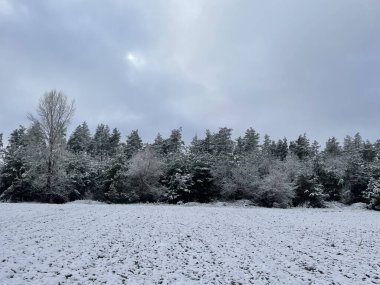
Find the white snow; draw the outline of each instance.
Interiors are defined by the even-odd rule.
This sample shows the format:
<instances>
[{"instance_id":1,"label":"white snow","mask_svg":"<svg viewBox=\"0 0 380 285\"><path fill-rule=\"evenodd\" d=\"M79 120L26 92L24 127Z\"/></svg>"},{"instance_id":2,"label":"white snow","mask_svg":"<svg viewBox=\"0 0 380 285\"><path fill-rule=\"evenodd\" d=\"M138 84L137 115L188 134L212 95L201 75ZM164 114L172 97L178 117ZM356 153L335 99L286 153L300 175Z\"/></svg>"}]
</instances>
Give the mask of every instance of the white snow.
<instances>
[{"instance_id":1,"label":"white snow","mask_svg":"<svg viewBox=\"0 0 380 285\"><path fill-rule=\"evenodd\" d=\"M351 208L317 209L274 209L242 207L143 205L68 204L62 205L28 204L4 204L0 205L0 284L222 284L380 284L380 212Z\"/></svg>"}]
</instances>

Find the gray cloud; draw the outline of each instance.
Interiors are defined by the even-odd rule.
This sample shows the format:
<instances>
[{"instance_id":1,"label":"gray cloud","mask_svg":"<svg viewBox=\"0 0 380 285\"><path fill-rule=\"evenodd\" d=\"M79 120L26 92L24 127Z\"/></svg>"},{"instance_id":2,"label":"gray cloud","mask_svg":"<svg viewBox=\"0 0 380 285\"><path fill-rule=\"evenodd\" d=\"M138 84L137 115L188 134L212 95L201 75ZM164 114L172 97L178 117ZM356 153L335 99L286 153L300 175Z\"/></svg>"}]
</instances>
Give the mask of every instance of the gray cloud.
<instances>
[{"instance_id":1,"label":"gray cloud","mask_svg":"<svg viewBox=\"0 0 380 285\"><path fill-rule=\"evenodd\" d=\"M41 94L52 88L62 89L69 97L76 99L77 110L73 127L85 119L93 129L100 122L119 128L125 136L133 129L139 129L145 140L152 140L158 131L167 136L172 128L183 126L185 138L190 139L196 132L201 136L206 128L216 130L221 126L233 127L237 136L250 126L277 139L286 136L291 139L304 132L321 142L334 135L340 137L360 131L365 138L378 139L380 96L380 2L375 0L303 1L299 0L285 1L200 1L128 1L114 0L105 2L84 0L52 1L0 0L0 132L7 134L21 123L27 125L26 113L33 111Z\"/></svg>"}]
</instances>

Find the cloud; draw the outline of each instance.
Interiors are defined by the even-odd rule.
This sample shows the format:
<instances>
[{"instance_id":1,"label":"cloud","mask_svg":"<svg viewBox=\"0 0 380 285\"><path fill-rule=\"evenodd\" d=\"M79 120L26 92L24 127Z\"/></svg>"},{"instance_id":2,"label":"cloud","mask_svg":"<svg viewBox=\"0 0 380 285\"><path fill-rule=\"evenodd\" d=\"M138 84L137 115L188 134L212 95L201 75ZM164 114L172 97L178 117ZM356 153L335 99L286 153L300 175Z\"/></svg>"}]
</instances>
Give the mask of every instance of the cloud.
<instances>
[{"instance_id":1,"label":"cloud","mask_svg":"<svg viewBox=\"0 0 380 285\"><path fill-rule=\"evenodd\" d=\"M0 0L0 14L7 15L11 15L13 13L14 9L11 3L7 0Z\"/></svg>"},{"instance_id":2,"label":"cloud","mask_svg":"<svg viewBox=\"0 0 380 285\"><path fill-rule=\"evenodd\" d=\"M125 56L125 60L132 66L138 69L139 69L143 68L145 64L145 60L143 56L133 52L128 51Z\"/></svg>"},{"instance_id":3,"label":"cloud","mask_svg":"<svg viewBox=\"0 0 380 285\"><path fill-rule=\"evenodd\" d=\"M74 125L86 119L94 130L97 123L107 123L127 134L137 127L146 140L152 140L157 132L169 134L171 129L182 126L187 140L197 132L200 136L207 127L215 130L224 124L235 129L236 136L252 125L261 133L269 133L274 138L288 137L292 139L306 131L312 139L324 140L333 135L340 137L360 131L365 138L376 139L380 115L377 111L380 106L380 61L378 53L380 49L380 1L337 0L333 2L326 0L312 2L299 0L281 1L184 0L134 1L111 0L106 3L85 0L53 1L0 0L0 62L0 132L8 133L20 123L25 123L25 114L31 111L42 93L53 88L61 89L78 103Z\"/></svg>"}]
</instances>

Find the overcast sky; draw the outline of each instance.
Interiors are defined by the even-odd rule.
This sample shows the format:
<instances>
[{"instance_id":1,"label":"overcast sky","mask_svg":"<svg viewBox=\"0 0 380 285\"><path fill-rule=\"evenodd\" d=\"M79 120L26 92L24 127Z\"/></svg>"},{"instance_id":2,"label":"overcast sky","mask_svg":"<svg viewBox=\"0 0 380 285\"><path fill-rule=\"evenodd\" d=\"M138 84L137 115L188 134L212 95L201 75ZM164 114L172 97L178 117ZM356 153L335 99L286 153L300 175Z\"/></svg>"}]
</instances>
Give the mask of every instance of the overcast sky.
<instances>
[{"instance_id":1,"label":"overcast sky","mask_svg":"<svg viewBox=\"0 0 380 285\"><path fill-rule=\"evenodd\" d=\"M189 0L135 1L117 0L100 1L88 0L43 1L17 0L0 0L0 129L6 136L21 123L28 127L27 113L34 111L40 97L44 92L55 88L62 91L76 101L76 112L72 128L86 119L93 131L98 123L105 123L118 128L126 136L133 129L138 129L145 141L151 141L159 131L166 137L173 128L182 126L184 136L187 140L196 134L202 137L206 128L217 131L219 127L227 126L233 128L235 138L251 126L262 134L267 133L274 139L285 137L292 139L305 132L322 143L329 137L334 135L341 139L347 134L361 133L364 138L375 139L380 138L380 0L262 0Z\"/></svg>"}]
</instances>

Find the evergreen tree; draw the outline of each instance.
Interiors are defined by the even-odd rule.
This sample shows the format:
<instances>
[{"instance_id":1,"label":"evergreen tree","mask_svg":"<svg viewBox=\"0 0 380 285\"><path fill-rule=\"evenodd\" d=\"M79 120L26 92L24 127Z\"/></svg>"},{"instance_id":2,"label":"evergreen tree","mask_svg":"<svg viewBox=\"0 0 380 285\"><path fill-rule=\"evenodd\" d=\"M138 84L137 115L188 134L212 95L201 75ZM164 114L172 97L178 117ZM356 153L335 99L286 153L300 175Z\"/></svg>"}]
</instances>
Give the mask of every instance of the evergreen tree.
<instances>
[{"instance_id":1,"label":"evergreen tree","mask_svg":"<svg viewBox=\"0 0 380 285\"><path fill-rule=\"evenodd\" d=\"M371 143L371 142L367 140L367 141L362 144L362 151L361 149L362 156L364 161L369 163L374 161L376 157L376 151L374 147Z\"/></svg>"},{"instance_id":2,"label":"evergreen tree","mask_svg":"<svg viewBox=\"0 0 380 285\"><path fill-rule=\"evenodd\" d=\"M165 165L165 171L164 175L161 179L161 183L166 187L165 197L169 202L173 203L181 201L183 202L187 202L191 200L191 193L189 188L192 186L192 177L189 169L190 167L189 157L184 153L179 153L176 155L167 157ZM200 155L198 153L193 155Z\"/></svg>"},{"instance_id":3,"label":"evergreen tree","mask_svg":"<svg viewBox=\"0 0 380 285\"><path fill-rule=\"evenodd\" d=\"M213 137L214 153L218 155L219 154L232 154L233 152L234 147L234 143L232 139L231 140L232 133L232 129L225 127L219 129L218 133L216 133Z\"/></svg>"},{"instance_id":4,"label":"evergreen tree","mask_svg":"<svg viewBox=\"0 0 380 285\"><path fill-rule=\"evenodd\" d=\"M4 164L1 170L1 178L0 200L23 201L24 178L27 171L26 150L26 128L20 126L19 128L14 130L10 135L8 145L5 150L4 157Z\"/></svg>"},{"instance_id":5,"label":"evergreen tree","mask_svg":"<svg viewBox=\"0 0 380 285\"><path fill-rule=\"evenodd\" d=\"M109 126L102 124L101 124L97 126L93 140L93 147L92 145L93 155L96 157L102 162L108 159L108 155L110 151L110 131Z\"/></svg>"},{"instance_id":6,"label":"evergreen tree","mask_svg":"<svg viewBox=\"0 0 380 285\"><path fill-rule=\"evenodd\" d=\"M330 201L340 201L342 197L342 193L345 179L347 164L346 159L340 155L338 156L334 155L330 156L326 152L322 158L322 159L315 161L314 171L319 181L323 187L324 191L326 195L326 199Z\"/></svg>"},{"instance_id":7,"label":"evergreen tree","mask_svg":"<svg viewBox=\"0 0 380 285\"><path fill-rule=\"evenodd\" d=\"M205 202L209 202L212 200L217 198L219 192L216 188L214 184L214 178L212 174L212 159L211 154L207 153L202 153L196 156L191 157L189 161L189 173L191 174L192 180L191 186L187 189L189 189L188 195L186 195L183 201L195 201L203 203Z\"/></svg>"},{"instance_id":8,"label":"evergreen tree","mask_svg":"<svg viewBox=\"0 0 380 285\"><path fill-rule=\"evenodd\" d=\"M370 167L369 163L364 160L363 153L364 147L364 143L359 133L356 133L354 137L346 136L344 143L343 150L344 148L343 155L347 161L347 165L344 178L345 184L345 190L343 194L343 198L346 203L365 202L365 200L363 197L370 179Z\"/></svg>"},{"instance_id":9,"label":"evergreen tree","mask_svg":"<svg viewBox=\"0 0 380 285\"><path fill-rule=\"evenodd\" d=\"M198 137L199 136L195 135L192 140L190 144L189 150L190 152L191 153L195 155L201 153L203 151L202 148L202 141L198 139Z\"/></svg>"},{"instance_id":10,"label":"evergreen tree","mask_svg":"<svg viewBox=\"0 0 380 285\"><path fill-rule=\"evenodd\" d=\"M344 139L343 148L344 152L349 153L347 152L352 152L354 148L353 146L353 142L352 142L353 140L351 136L347 135Z\"/></svg>"},{"instance_id":11,"label":"evergreen tree","mask_svg":"<svg viewBox=\"0 0 380 285\"><path fill-rule=\"evenodd\" d=\"M252 152L257 150L259 145L259 141L260 137L258 133L251 127L252 128L250 128L246 130L244 138L243 137L244 152Z\"/></svg>"},{"instance_id":12,"label":"evergreen tree","mask_svg":"<svg viewBox=\"0 0 380 285\"><path fill-rule=\"evenodd\" d=\"M214 136L211 132L211 131L207 129L205 134L205 138L201 141L201 143L203 151L211 154L214 153L215 148L214 141Z\"/></svg>"},{"instance_id":13,"label":"evergreen tree","mask_svg":"<svg viewBox=\"0 0 380 285\"><path fill-rule=\"evenodd\" d=\"M364 143L360 134L361 133L356 133L354 136L353 141L352 141L354 149L359 151L362 150L363 146Z\"/></svg>"},{"instance_id":14,"label":"evergreen tree","mask_svg":"<svg viewBox=\"0 0 380 285\"><path fill-rule=\"evenodd\" d=\"M121 134L117 128L114 128L111 135L110 134L109 143L109 148L108 152L110 157L113 157L117 152L120 145Z\"/></svg>"},{"instance_id":15,"label":"evergreen tree","mask_svg":"<svg viewBox=\"0 0 380 285\"><path fill-rule=\"evenodd\" d=\"M286 158L288 154L288 145L287 140L285 137L283 140L279 139L276 145L276 149L275 151L276 157L282 161L284 161Z\"/></svg>"},{"instance_id":16,"label":"evergreen tree","mask_svg":"<svg viewBox=\"0 0 380 285\"><path fill-rule=\"evenodd\" d=\"M126 154L122 151L118 151L114 157L111 160L109 164L105 173L104 186L104 193L105 199L111 202L116 203L124 203L139 202L139 197L136 191L133 191L133 188L138 186L134 185L131 180L128 176L128 168Z\"/></svg>"},{"instance_id":17,"label":"evergreen tree","mask_svg":"<svg viewBox=\"0 0 380 285\"><path fill-rule=\"evenodd\" d=\"M365 194L364 192L364 197L369 203L369 207L376 210L380 210L380 179L371 178L369 182Z\"/></svg>"},{"instance_id":18,"label":"evergreen tree","mask_svg":"<svg viewBox=\"0 0 380 285\"><path fill-rule=\"evenodd\" d=\"M303 205L306 203L312 207L323 207L323 202L326 198L326 194L324 194L324 190L323 186L315 175L307 172L302 172L297 178L295 185L295 205Z\"/></svg>"},{"instance_id":19,"label":"evergreen tree","mask_svg":"<svg viewBox=\"0 0 380 285\"><path fill-rule=\"evenodd\" d=\"M170 137L165 141L166 145L166 153L169 154L174 154L178 153L182 151L184 146L184 143L182 139L182 127L178 128L180 129L176 129L172 130Z\"/></svg>"},{"instance_id":20,"label":"evergreen tree","mask_svg":"<svg viewBox=\"0 0 380 285\"><path fill-rule=\"evenodd\" d=\"M376 155L375 159L379 160L380 158L380 140L377 140L373 145L374 150L376 154Z\"/></svg>"},{"instance_id":21,"label":"evergreen tree","mask_svg":"<svg viewBox=\"0 0 380 285\"><path fill-rule=\"evenodd\" d=\"M138 153L143 147L142 139L140 137L138 133L138 130L133 130L127 138L125 149L127 159L131 159L134 155Z\"/></svg>"},{"instance_id":22,"label":"evergreen tree","mask_svg":"<svg viewBox=\"0 0 380 285\"><path fill-rule=\"evenodd\" d=\"M84 122L76 128L70 137L67 143L68 150L75 153L84 152L88 152L90 151L91 141L91 136L89 128L86 122Z\"/></svg>"},{"instance_id":23,"label":"evergreen tree","mask_svg":"<svg viewBox=\"0 0 380 285\"><path fill-rule=\"evenodd\" d=\"M301 160L306 158L310 156L312 152L310 145L310 141L309 140L306 136L306 134L302 135L300 135L296 141L294 141L290 142L289 149L292 152L300 158Z\"/></svg>"},{"instance_id":24,"label":"evergreen tree","mask_svg":"<svg viewBox=\"0 0 380 285\"><path fill-rule=\"evenodd\" d=\"M234 152L235 155L242 155L244 152L244 140L240 135L236 140Z\"/></svg>"},{"instance_id":25,"label":"evergreen tree","mask_svg":"<svg viewBox=\"0 0 380 285\"><path fill-rule=\"evenodd\" d=\"M11 133L9 143L4 153L4 165L1 171L2 182L0 192L0 199L12 201L42 201L44 198L44 191L46 184L46 172L47 168L46 159L46 147L42 131L40 126L37 122L28 130L22 126Z\"/></svg>"},{"instance_id":26,"label":"evergreen tree","mask_svg":"<svg viewBox=\"0 0 380 285\"><path fill-rule=\"evenodd\" d=\"M339 144L339 143L335 137L332 137L331 139L330 137L326 143L326 144L324 152L325 153L330 156L336 156L341 154L342 150Z\"/></svg>"},{"instance_id":27,"label":"evergreen tree","mask_svg":"<svg viewBox=\"0 0 380 285\"><path fill-rule=\"evenodd\" d=\"M319 155L320 151L320 147L319 143L315 140L314 140L310 148L310 153L311 157L315 158L316 157Z\"/></svg>"},{"instance_id":28,"label":"evergreen tree","mask_svg":"<svg viewBox=\"0 0 380 285\"><path fill-rule=\"evenodd\" d=\"M152 148L157 154L162 155L166 154L166 151L165 142L161 134L159 133L158 133L155 139L153 145L152 143Z\"/></svg>"},{"instance_id":29,"label":"evergreen tree","mask_svg":"<svg viewBox=\"0 0 380 285\"><path fill-rule=\"evenodd\" d=\"M274 156L276 153L277 146L276 146L275 142L270 139L269 135L265 134L264 139L264 141L262 145L261 146L261 151L263 156L268 158Z\"/></svg>"},{"instance_id":30,"label":"evergreen tree","mask_svg":"<svg viewBox=\"0 0 380 285\"><path fill-rule=\"evenodd\" d=\"M84 152L77 153L69 153L66 158L65 164L69 191L68 198L71 201L79 199L88 198L92 199L95 198L94 193L93 193L96 188L96 178L97 174L95 166L92 159L90 155Z\"/></svg>"},{"instance_id":31,"label":"evergreen tree","mask_svg":"<svg viewBox=\"0 0 380 285\"><path fill-rule=\"evenodd\" d=\"M170 179L167 184L167 192L166 190L165 196L166 200L167 200L172 203L182 202L186 202L191 201L191 189L194 184L191 174L187 173L176 172L175 174L170 177Z\"/></svg>"}]
</instances>

